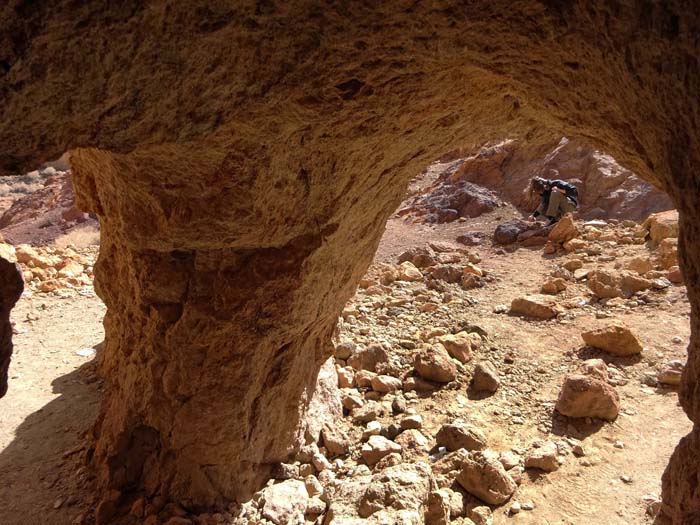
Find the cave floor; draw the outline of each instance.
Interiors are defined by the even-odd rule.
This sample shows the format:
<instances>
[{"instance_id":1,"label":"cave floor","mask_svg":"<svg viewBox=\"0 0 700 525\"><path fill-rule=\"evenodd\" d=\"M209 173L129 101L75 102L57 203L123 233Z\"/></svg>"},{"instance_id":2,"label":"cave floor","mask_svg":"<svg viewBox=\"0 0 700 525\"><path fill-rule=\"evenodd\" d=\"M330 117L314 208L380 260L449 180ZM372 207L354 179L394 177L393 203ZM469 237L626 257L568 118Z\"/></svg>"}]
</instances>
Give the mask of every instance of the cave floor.
<instances>
[{"instance_id":1,"label":"cave floor","mask_svg":"<svg viewBox=\"0 0 700 525\"><path fill-rule=\"evenodd\" d=\"M684 287L674 286L659 294L660 304L608 310L613 319L624 320L640 338L646 348L640 359L605 359L615 370L622 411L615 423L569 423L554 415L553 407L564 375L577 369L582 358L605 357L582 347L581 331L597 324L594 307L572 309L564 321L533 321L494 312L494 307L526 293L536 292L559 259L543 255L541 248L523 248L510 252L485 243L468 249L482 257L479 266L494 278L483 288L465 291L456 286L452 293L458 299L432 312L415 311L388 321L380 309L371 307L377 300L360 289L349 306L366 305L368 314L355 325L341 324L340 339L365 343L397 340L404 334L466 321L481 326L488 334L488 345L475 351L475 360L488 358L498 364L502 385L496 395L477 400L461 389L443 388L430 395L409 399L410 404L423 418L423 433L431 439L442 424L461 417L477 425L486 433L490 447L496 450L527 449L534 440L575 436L583 440L587 453L582 459L569 455L560 469L550 474L526 475L514 499L534 502L535 508L507 518L508 505L494 510L495 523L558 524L615 524L645 523L644 495L660 493L660 476L677 441L692 428L672 390L651 388L640 383L643 375L674 358L684 360L689 334L689 306ZM101 383L95 375L93 358L75 353L102 342L104 306L96 296L89 294L63 297L46 294L25 294L12 314L17 333L7 396L0 401L0 501L4 501L1 522L7 525L69 524L87 510L84 502L92 500L92 482L82 463L84 436L97 412ZM480 218L436 226L411 224L397 217L391 218L374 262L394 262L401 251L435 241L452 241L466 231L492 232L496 224L517 214L506 206ZM611 267L616 263L648 252L644 245L617 247L614 261L590 260L593 266ZM558 297L574 302L587 295L585 284L574 284ZM343 420L351 437L358 440L363 429ZM504 364L503 355L516 356L513 364Z\"/></svg>"}]
</instances>

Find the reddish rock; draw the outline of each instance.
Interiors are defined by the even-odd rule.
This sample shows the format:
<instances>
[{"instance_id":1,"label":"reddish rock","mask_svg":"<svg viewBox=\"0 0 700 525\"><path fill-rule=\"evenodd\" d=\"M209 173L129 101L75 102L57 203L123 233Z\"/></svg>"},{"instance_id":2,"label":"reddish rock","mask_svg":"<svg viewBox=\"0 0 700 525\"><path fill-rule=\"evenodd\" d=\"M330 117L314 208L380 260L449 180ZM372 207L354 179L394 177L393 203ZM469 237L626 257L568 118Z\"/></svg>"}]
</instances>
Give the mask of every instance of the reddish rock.
<instances>
[{"instance_id":1,"label":"reddish rock","mask_svg":"<svg viewBox=\"0 0 700 525\"><path fill-rule=\"evenodd\" d=\"M414 366L419 375L426 380L444 383L450 382L456 380L456 366L445 349L441 344L437 344L426 348L416 354L414 361Z\"/></svg>"},{"instance_id":2,"label":"reddish rock","mask_svg":"<svg viewBox=\"0 0 700 525\"><path fill-rule=\"evenodd\" d=\"M550 319L557 316L560 310L555 300L545 295L533 294L517 298L512 300L510 311L514 314L543 319Z\"/></svg>"},{"instance_id":3,"label":"reddish rock","mask_svg":"<svg viewBox=\"0 0 700 525\"><path fill-rule=\"evenodd\" d=\"M619 396L613 387L597 378L591 376L577 375L567 375L556 403L556 408L562 415L573 417L593 417L612 421L616 419L619 412Z\"/></svg>"}]
</instances>

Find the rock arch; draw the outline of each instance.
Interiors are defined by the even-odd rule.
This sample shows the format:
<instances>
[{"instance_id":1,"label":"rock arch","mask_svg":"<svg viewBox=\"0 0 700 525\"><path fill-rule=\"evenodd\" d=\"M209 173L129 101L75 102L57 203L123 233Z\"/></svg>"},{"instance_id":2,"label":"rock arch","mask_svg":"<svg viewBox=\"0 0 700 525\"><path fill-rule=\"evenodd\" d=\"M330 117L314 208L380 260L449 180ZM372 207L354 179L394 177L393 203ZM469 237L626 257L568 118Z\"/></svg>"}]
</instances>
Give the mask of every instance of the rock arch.
<instances>
[{"instance_id":1,"label":"rock arch","mask_svg":"<svg viewBox=\"0 0 700 525\"><path fill-rule=\"evenodd\" d=\"M149 2L7 1L0 9L0 170L15 171L71 150L78 196L83 206L99 215L104 229L95 285L109 308L105 321L107 340L101 369L110 383L95 433L94 464L104 487L159 493L197 507L248 495L265 476L269 465L293 453L313 378L328 349L334 321L374 252L388 215L396 205L409 178L430 159L459 144L507 135L537 141L562 133L592 143L671 194L681 215L680 253L692 308L692 337L680 397L689 418L700 423L700 265L698 213L699 169L700 15L690 0L656 3L643 0L511 1L363 2L335 5L315 0L223 2L157 0ZM700 513L698 427L678 447L664 477L664 506L677 524Z\"/></svg>"}]
</instances>

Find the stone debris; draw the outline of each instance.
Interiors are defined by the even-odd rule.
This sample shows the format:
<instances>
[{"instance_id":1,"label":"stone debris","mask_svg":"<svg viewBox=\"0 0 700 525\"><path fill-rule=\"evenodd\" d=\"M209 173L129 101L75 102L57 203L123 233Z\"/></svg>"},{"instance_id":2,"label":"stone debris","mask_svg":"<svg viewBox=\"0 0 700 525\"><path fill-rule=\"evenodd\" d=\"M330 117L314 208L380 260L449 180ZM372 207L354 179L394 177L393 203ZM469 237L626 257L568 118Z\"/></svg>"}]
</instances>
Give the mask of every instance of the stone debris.
<instances>
[{"instance_id":1,"label":"stone debris","mask_svg":"<svg viewBox=\"0 0 700 525\"><path fill-rule=\"evenodd\" d=\"M583 375L572 374L566 376L556 404L557 411L563 415L571 417L593 417L612 421L617 418L620 408L619 396L613 387L596 377Z\"/></svg>"},{"instance_id":2,"label":"stone debris","mask_svg":"<svg viewBox=\"0 0 700 525\"><path fill-rule=\"evenodd\" d=\"M467 491L488 504L499 505L508 501L517 488L516 484L495 455L480 451L470 452L462 464L462 468L455 480Z\"/></svg>"},{"instance_id":3,"label":"stone debris","mask_svg":"<svg viewBox=\"0 0 700 525\"><path fill-rule=\"evenodd\" d=\"M456 379L457 371L456 366L442 344L436 344L425 348L416 354L414 361L414 365L415 369L421 377L429 381L434 381L440 383L448 383Z\"/></svg>"},{"instance_id":4,"label":"stone debris","mask_svg":"<svg viewBox=\"0 0 700 525\"><path fill-rule=\"evenodd\" d=\"M455 422L450 424L444 424L437 433L435 437L438 446L444 447L449 451L456 451L462 449L469 451L486 449L487 444L486 437L482 431L472 425L464 424L460 422Z\"/></svg>"},{"instance_id":5,"label":"stone debris","mask_svg":"<svg viewBox=\"0 0 700 525\"><path fill-rule=\"evenodd\" d=\"M555 301L551 297L544 295L535 294L528 295L514 299L511 304L510 310L512 314L542 319L550 319L555 317L562 311Z\"/></svg>"},{"instance_id":6,"label":"stone debris","mask_svg":"<svg viewBox=\"0 0 700 525\"><path fill-rule=\"evenodd\" d=\"M673 360L661 367L656 376L658 383L671 386L676 386L680 385L682 373L684 367L684 363L678 360Z\"/></svg>"},{"instance_id":7,"label":"stone debris","mask_svg":"<svg viewBox=\"0 0 700 525\"><path fill-rule=\"evenodd\" d=\"M554 442L550 441L536 444L539 446L533 448L525 457L524 462L524 466L527 468L534 468L542 470L546 472L552 472L558 469L560 465L557 446Z\"/></svg>"},{"instance_id":8,"label":"stone debris","mask_svg":"<svg viewBox=\"0 0 700 525\"><path fill-rule=\"evenodd\" d=\"M474 370L472 381L472 387L475 392L485 392L494 393L499 388L500 382L498 371L494 365L487 361L483 361L476 364Z\"/></svg>"},{"instance_id":9,"label":"stone debris","mask_svg":"<svg viewBox=\"0 0 700 525\"><path fill-rule=\"evenodd\" d=\"M643 349L641 344L637 338L629 328L618 322L618 323L609 324L603 327L581 333L581 336L586 344L617 356L627 356L641 353Z\"/></svg>"}]
</instances>

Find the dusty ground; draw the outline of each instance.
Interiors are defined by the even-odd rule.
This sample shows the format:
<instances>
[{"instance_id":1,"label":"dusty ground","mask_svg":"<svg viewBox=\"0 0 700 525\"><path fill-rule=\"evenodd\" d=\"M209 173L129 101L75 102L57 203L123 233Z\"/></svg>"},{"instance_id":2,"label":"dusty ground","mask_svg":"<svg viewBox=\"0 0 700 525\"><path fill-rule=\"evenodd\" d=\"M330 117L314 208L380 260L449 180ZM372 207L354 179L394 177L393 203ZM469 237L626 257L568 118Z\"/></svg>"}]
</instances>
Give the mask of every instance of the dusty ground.
<instances>
[{"instance_id":1,"label":"dusty ground","mask_svg":"<svg viewBox=\"0 0 700 525\"><path fill-rule=\"evenodd\" d=\"M377 299L360 291L348 307L366 306L356 325L342 323L341 339L360 343L391 341L435 327L476 324L488 333L487 343L475 352L475 360L488 359L498 366L503 383L492 397L475 398L464 387L444 388L429 396L411 396L407 401L423 418L423 433L431 439L442 424L461 416L485 430L491 449L527 449L534 440L570 436L583 439L588 454L581 459L570 455L556 473L527 475L513 499L533 502L536 508L508 518L504 512L510 505L494 509L495 523L550 524L626 524L647 522L642 496L660 491L660 476L676 443L691 427L673 391L643 386L641 376L672 359L684 359L689 335L689 306L684 287L675 286L654 296L659 303L625 308L584 305L589 295L584 284L573 285L560 298L578 304L564 320L534 321L494 312L494 307L526 293L536 292L560 258L544 256L539 248L505 251L486 242L470 249L483 259L478 265L494 278L483 288L463 292L457 285L447 285L454 300L432 312L420 312L409 307L402 312L388 315L386 305L376 305ZM0 402L0 522L7 525L70 524L87 510L82 502L91 497L90 480L81 464L83 436L96 415L100 384L93 372L90 358L75 353L101 342L104 305L91 293L61 297L51 294L25 294L12 314L17 332L8 393ZM615 423L571 421L555 414L553 409L564 374L577 368L581 358L602 357L616 370L622 410ZM515 215L515 211L506 206L484 217L443 225L415 225L398 218L391 219L375 260L395 262L399 252L437 240L452 241L467 230L492 233L496 224ZM627 323L646 346L641 359L609 357L582 347L581 330L597 325L596 315L603 311ZM610 266L647 251L642 244L609 249L617 254L611 262L590 257L585 267ZM409 352L399 347L397 359L409 359ZM505 354L515 358L513 363L505 363ZM469 365L460 372L468 380ZM621 480L622 474L632 479L628 484Z\"/></svg>"}]
</instances>

